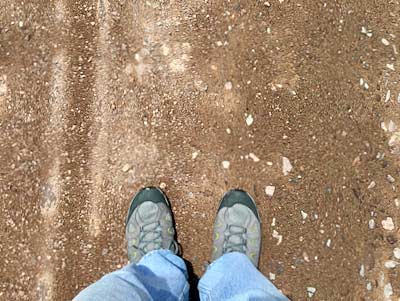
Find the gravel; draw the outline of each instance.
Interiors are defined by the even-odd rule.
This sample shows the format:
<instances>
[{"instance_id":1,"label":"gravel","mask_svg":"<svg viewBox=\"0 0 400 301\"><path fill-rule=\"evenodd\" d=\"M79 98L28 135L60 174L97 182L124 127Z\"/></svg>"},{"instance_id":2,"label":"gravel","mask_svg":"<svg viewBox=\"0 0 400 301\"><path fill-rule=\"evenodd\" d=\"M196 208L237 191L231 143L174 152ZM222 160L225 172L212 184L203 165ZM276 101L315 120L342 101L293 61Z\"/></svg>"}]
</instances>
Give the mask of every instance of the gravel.
<instances>
[{"instance_id":1,"label":"gravel","mask_svg":"<svg viewBox=\"0 0 400 301\"><path fill-rule=\"evenodd\" d=\"M388 217L384 220L382 220L382 225L384 229L390 231L394 230L395 227L394 226L393 219L390 217Z\"/></svg>"},{"instance_id":2,"label":"gravel","mask_svg":"<svg viewBox=\"0 0 400 301\"><path fill-rule=\"evenodd\" d=\"M282 157L282 171L285 176L289 174L292 171L293 167L290 161L287 157Z\"/></svg>"},{"instance_id":3,"label":"gravel","mask_svg":"<svg viewBox=\"0 0 400 301\"><path fill-rule=\"evenodd\" d=\"M267 196L272 197L274 194L275 190L275 186L266 186L265 188L265 192Z\"/></svg>"}]
</instances>

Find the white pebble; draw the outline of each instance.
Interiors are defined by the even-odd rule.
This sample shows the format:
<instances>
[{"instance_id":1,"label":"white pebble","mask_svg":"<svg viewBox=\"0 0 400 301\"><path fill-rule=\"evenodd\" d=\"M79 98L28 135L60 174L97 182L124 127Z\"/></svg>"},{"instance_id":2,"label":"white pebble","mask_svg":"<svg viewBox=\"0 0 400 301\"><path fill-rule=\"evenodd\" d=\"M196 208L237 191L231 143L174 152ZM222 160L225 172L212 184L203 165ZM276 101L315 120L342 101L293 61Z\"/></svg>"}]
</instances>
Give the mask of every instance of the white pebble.
<instances>
[{"instance_id":1,"label":"white pebble","mask_svg":"<svg viewBox=\"0 0 400 301\"><path fill-rule=\"evenodd\" d=\"M249 157L255 162L259 162L261 160L253 153L249 153Z\"/></svg>"},{"instance_id":2,"label":"white pebble","mask_svg":"<svg viewBox=\"0 0 400 301\"><path fill-rule=\"evenodd\" d=\"M251 114L249 114L246 118L246 124L249 126L253 124L254 120Z\"/></svg>"},{"instance_id":3,"label":"white pebble","mask_svg":"<svg viewBox=\"0 0 400 301\"><path fill-rule=\"evenodd\" d=\"M394 198L394 202L396 207L400 207L400 201L397 197L395 200Z\"/></svg>"},{"instance_id":4,"label":"white pebble","mask_svg":"<svg viewBox=\"0 0 400 301\"><path fill-rule=\"evenodd\" d=\"M192 153L192 159L194 160L198 157L199 153L200 152L196 151Z\"/></svg>"},{"instance_id":5,"label":"white pebble","mask_svg":"<svg viewBox=\"0 0 400 301\"><path fill-rule=\"evenodd\" d=\"M308 216L308 214L302 210L301 209L301 214L304 221Z\"/></svg>"},{"instance_id":6,"label":"white pebble","mask_svg":"<svg viewBox=\"0 0 400 301\"><path fill-rule=\"evenodd\" d=\"M362 264L360 267L359 275L363 278L365 277L365 266Z\"/></svg>"},{"instance_id":7,"label":"white pebble","mask_svg":"<svg viewBox=\"0 0 400 301\"><path fill-rule=\"evenodd\" d=\"M285 176L289 174L292 171L293 167L288 158L286 157L282 157L282 171Z\"/></svg>"},{"instance_id":8,"label":"white pebble","mask_svg":"<svg viewBox=\"0 0 400 301\"><path fill-rule=\"evenodd\" d=\"M276 230L273 230L272 237L276 238L278 240L277 245L280 245L282 241L283 237L283 236L279 234Z\"/></svg>"},{"instance_id":9,"label":"white pebble","mask_svg":"<svg viewBox=\"0 0 400 301\"><path fill-rule=\"evenodd\" d=\"M384 220L382 220L382 225L384 229L390 231L394 230L394 225L393 221L391 217L388 217Z\"/></svg>"},{"instance_id":10,"label":"white pebble","mask_svg":"<svg viewBox=\"0 0 400 301\"><path fill-rule=\"evenodd\" d=\"M393 291L391 283L389 283L385 285L384 288L384 297L387 298L388 298L393 295Z\"/></svg>"},{"instance_id":11,"label":"white pebble","mask_svg":"<svg viewBox=\"0 0 400 301\"><path fill-rule=\"evenodd\" d=\"M370 291L372 290L372 286L371 282L368 282L366 286L367 290Z\"/></svg>"},{"instance_id":12,"label":"white pebble","mask_svg":"<svg viewBox=\"0 0 400 301\"><path fill-rule=\"evenodd\" d=\"M372 37L372 31L367 29L364 25L361 29L361 33L362 33L368 36L368 37Z\"/></svg>"},{"instance_id":13,"label":"white pebble","mask_svg":"<svg viewBox=\"0 0 400 301\"><path fill-rule=\"evenodd\" d=\"M159 186L161 189L165 189L167 186L167 184L163 182L161 182Z\"/></svg>"},{"instance_id":14,"label":"white pebble","mask_svg":"<svg viewBox=\"0 0 400 301\"><path fill-rule=\"evenodd\" d=\"M375 181L371 181L368 187L368 189L371 189L375 187L376 186L376 182Z\"/></svg>"},{"instance_id":15,"label":"white pebble","mask_svg":"<svg viewBox=\"0 0 400 301\"><path fill-rule=\"evenodd\" d=\"M394 64L388 64L390 63L386 64L386 67L391 70L394 71L395 71Z\"/></svg>"},{"instance_id":16,"label":"white pebble","mask_svg":"<svg viewBox=\"0 0 400 301\"><path fill-rule=\"evenodd\" d=\"M273 228L276 224L276 220L275 216L272 220L271 225Z\"/></svg>"},{"instance_id":17,"label":"white pebble","mask_svg":"<svg viewBox=\"0 0 400 301\"><path fill-rule=\"evenodd\" d=\"M375 223L374 219L370 219L368 223L369 229L371 229L371 230L375 228Z\"/></svg>"},{"instance_id":18,"label":"white pebble","mask_svg":"<svg viewBox=\"0 0 400 301\"><path fill-rule=\"evenodd\" d=\"M382 37L381 42L386 46L390 45L389 41L387 39L383 38Z\"/></svg>"},{"instance_id":19,"label":"white pebble","mask_svg":"<svg viewBox=\"0 0 400 301\"><path fill-rule=\"evenodd\" d=\"M131 165L129 164L124 164L123 168L122 166L122 171L125 172L129 171L131 169Z\"/></svg>"},{"instance_id":20,"label":"white pebble","mask_svg":"<svg viewBox=\"0 0 400 301\"><path fill-rule=\"evenodd\" d=\"M390 132L394 132L397 128L397 127L394 121L392 120L390 120L388 124L388 131Z\"/></svg>"},{"instance_id":21,"label":"white pebble","mask_svg":"<svg viewBox=\"0 0 400 301\"><path fill-rule=\"evenodd\" d=\"M316 288L312 287L307 287L307 291L309 299L310 298L312 298L316 291Z\"/></svg>"},{"instance_id":22,"label":"white pebble","mask_svg":"<svg viewBox=\"0 0 400 301\"><path fill-rule=\"evenodd\" d=\"M393 183L395 182L395 178L393 176L389 175L387 175L387 178L388 182Z\"/></svg>"},{"instance_id":23,"label":"white pebble","mask_svg":"<svg viewBox=\"0 0 400 301\"><path fill-rule=\"evenodd\" d=\"M388 102L390 99L391 95L391 91L389 90L388 90L385 97L385 102Z\"/></svg>"},{"instance_id":24,"label":"white pebble","mask_svg":"<svg viewBox=\"0 0 400 301\"><path fill-rule=\"evenodd\" d=\"M265 188L265 192L267 196L272 197L274 194L275 190L275 186L266 186Z\"/></svg>"},{"instance_id":25,"label":"white pebble","mask_svg":"<svg viewBox=\"0 0 400 301\"><path fill-rule=\"evenodd\" d=\"M273 273L269 273L269 277L271 281L275 280L276 279L276 275Z\"/></svg>"},{"instance_id":26,"label":"white pebble","mask_svg":"<svg viewBox=\"0 0 400 301\"><path fill-rule=\"evenodd\" d=\"M393 253L393 254L396 259L400 259L400 248L396 248L398 247L394 248Z\"/></svg>"},{"instance_id":27,"label":"white pebble","mask_svg":"<svg viewBox=\"0 0 400 301\"><path fill-rule=\"evenodd\" d=\"M231 134L231 129L229 128L226 129L227 134Z\"/></svg>"},{"instance_id":28,"label":"white pebble","mask_svg":"<svg viewBox=\"0 0 400 301\"><path fill-rule=\"evenodd\" d=\"M233 87L232 82L229 81L225 83L224 88L227 90L231 90Z\"/></svg>"},{"instance_id":29,"label":"white pebble","mask_svg":"<svg viewBox=\"0 0 400 301\"><path fill-rule=\"evenodd\" d=\"M398 264L396 261L392 260L387 260L389 261L386 261L384 265L385 267L386 268L391 269L395 268Z\"/></svg>"},{"instance_id":30,"label":"white pebble","mask_svg":"<svg viewBox=\"0 0 400 301\"><path fill-rule=\"evenodd\" d=\"M228 161L222 161L222 165L224 169L229 169L230 165L230 162Z\"/></svg>"},{"instance_id":31,"label":"white pebble","mask_svg":"<svg viewBox=\"0 0 400 301\"><path fill-rule=\"evenodd\" d=\"M326 243L326 245L329 249L331 245L331 239L328 239Z\"/></svg>"}]
</instances>

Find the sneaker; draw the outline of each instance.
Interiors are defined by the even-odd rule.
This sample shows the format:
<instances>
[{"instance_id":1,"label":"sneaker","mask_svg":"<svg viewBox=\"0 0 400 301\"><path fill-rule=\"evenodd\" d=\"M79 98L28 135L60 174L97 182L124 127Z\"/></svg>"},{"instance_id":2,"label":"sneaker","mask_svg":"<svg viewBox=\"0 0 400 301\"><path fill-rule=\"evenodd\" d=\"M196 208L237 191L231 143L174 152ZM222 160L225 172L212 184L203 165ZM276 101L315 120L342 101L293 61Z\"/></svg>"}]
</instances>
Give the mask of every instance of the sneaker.
<instances>
[{"instance_id":1,"label":"sneaker","mask_svg":"<svg viewBox=\"0 0 400 301\"><path fill-rule=\"evenodd\" d=\"M258 266L261 244L261 226L260 217L254 201L249 194L244 191L236 189L228 191L223 197L219 207L214 227L214 235L212 259L213 261L225 254L231 252L239 252L246 255L256 267Z\"/></svg>"},{"instance_id":2,"label":"sneaker","mask_svg":"<svg viewBox=\"0 0 400 301\"><path fill-rule=\"evenodd\" d=\"M136 263L147 253L154 250L165 249L171 250L174 254L178 254L179 248L175 238L175 230L173 220L172 213L168 199L160 189L152 187L147 187L139 191L134 197L130 205L126 221L126 237L128 248L128 257L130 262Z\"/></svg>"}]
</instances>

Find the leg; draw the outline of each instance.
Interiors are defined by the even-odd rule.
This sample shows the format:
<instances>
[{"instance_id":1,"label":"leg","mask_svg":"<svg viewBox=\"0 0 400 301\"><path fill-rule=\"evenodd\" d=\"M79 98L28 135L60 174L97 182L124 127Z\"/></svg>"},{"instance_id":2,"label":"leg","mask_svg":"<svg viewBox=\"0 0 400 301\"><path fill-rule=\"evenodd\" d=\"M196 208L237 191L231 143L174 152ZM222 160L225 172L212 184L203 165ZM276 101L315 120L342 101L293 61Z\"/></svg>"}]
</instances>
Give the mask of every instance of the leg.
<instances>
[{"instance_id":1,"label":"leg","mask_svg":"<svg viewBox=\"0 0 400 301\"><path fill-rule=\"evenodd\" d=\"M128 248L128 256L131 264L122 269L107 275L81 292L74 300L81 301L113 300L117 301L134 300L187 300L189 292L188 276L184 261L177 256L179 249L176 240L172 214L168 200L161 190L154 188L145 188L138 192L132 201L128 213L126 223L126 236Z\"/></svg>"},{"instance_id":2,"label":"leg","mask_svg":"<svg viewBox=\"0 0 400 301\"><path fill-rule=\"evenodd\" d=\"M214 227L214 237L212 258L213 262L199 283L200 300L270 300L272 301L289 300L280 293L272 283L257 270L261 245L261 226L260 217L254 201L246 192L239 190L232 190L224 195L220 205Z\"/></svg>"},{"instance_id":3,"label":"leg","mask_svg":"<svg viewBox=\"0 0 400 301\"><path fill-rule=\"evenodd\" d=\"M212 300L236 300L240 301L251 300L260 300L279 301L288 300L264 275L259 272L246 255L238 252L232 252L222 256L210 265L207 271L200 281L199 286L200 299L205 301Z\"/></svg>"},{"instance_id":4,"label":"leg","mask_svg":"<svg viewBox=\"0 0 400 301\"><path fill-rule=\"evenodd\" d=\"M147 254L140 260L138 264L130 264L121 269L106 275L99 280L82 291L74 299L74 301L89 301L112 300L118 301L139 300L188 300L189 286L187 279L187 273L185 264L183 260L168 250L156 250Z\"/></svg>"}]
</instances>

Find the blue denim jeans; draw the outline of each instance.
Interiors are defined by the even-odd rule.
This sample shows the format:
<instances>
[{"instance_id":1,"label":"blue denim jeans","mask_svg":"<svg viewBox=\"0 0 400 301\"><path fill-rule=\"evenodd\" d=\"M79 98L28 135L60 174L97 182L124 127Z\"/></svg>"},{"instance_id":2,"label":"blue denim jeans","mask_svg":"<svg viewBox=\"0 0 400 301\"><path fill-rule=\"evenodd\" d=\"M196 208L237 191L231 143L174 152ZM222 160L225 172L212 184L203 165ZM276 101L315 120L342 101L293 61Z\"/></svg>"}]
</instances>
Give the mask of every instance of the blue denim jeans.
<instances>
[{"instance_id":1,"label":"blue denim jeans","mask_svg":"<svg viewBox=\"0 0 400 301\"><path fill-rule=\"evenodd\" d=\"M146 300L189 300L189 290L188 275L184 261L179 257L167 250L156 250L145 255L138 264L131 264L121 269L106 275L99 280L82 291L75 297L73 301L89 301L112 300L119 301ZM272 283L257 270L246 256L240 253L228 253L219 258L210 265L199 283L198 287L201 300L264 300L275 301L288 300Z\"/></svg>"}]
</instances>

